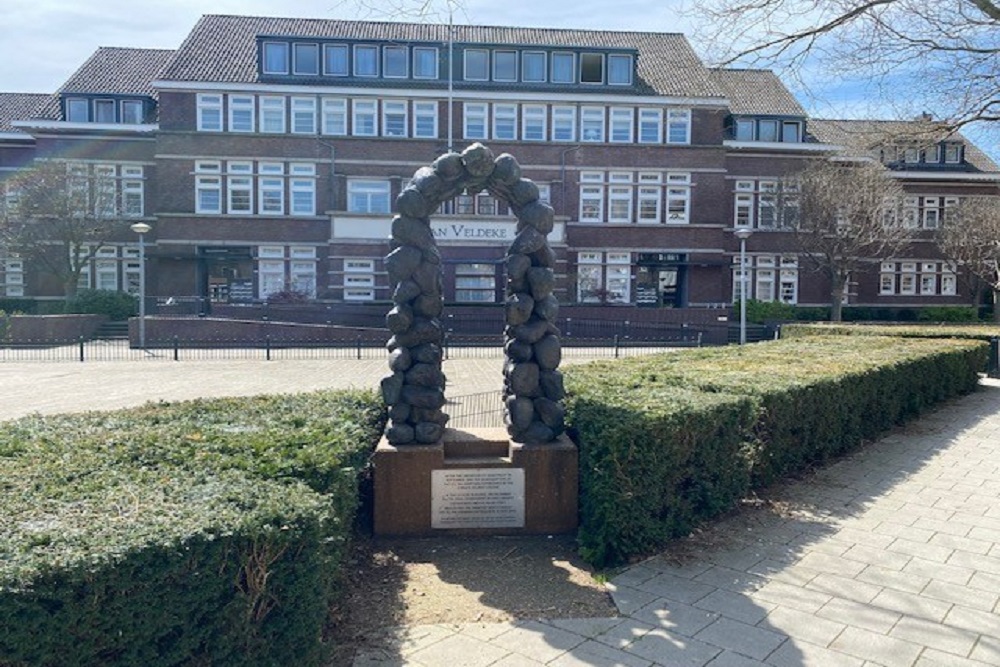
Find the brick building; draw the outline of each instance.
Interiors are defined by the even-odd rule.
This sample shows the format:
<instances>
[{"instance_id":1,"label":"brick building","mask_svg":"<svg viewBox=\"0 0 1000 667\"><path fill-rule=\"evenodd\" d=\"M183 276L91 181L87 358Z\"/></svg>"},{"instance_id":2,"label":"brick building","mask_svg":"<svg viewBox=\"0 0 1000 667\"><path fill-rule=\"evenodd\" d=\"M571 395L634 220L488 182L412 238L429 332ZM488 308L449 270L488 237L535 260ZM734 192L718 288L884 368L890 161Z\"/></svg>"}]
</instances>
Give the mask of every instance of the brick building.
<instances>
[{"instance_id":1,"label":"brick building","mask_svg":"<svg viewBox=\"0 0 1000 667\"><path fill-rule=\"evenodd\" d=\"M805 305L826 305L830 288L803 266L783 220L775 184L811 159L838 153L885 161L907 189L904 215L913 217L914 243L906 258L871 258L871 271L852 277L847 299L851 305L908 307L970 303L971 297L957 286L955 268L938 254L931 235L957 197L997 193L998 167L959 135L872 156L873 136L907 123L812 120L772 72L706 69L681 34L414 24L205 15L176 51L101 48L52 96L0 94L0 179L33 159L64 159L82 173L112 175L123 195L121 216L150 224L147 291L161 302L197 298L213 304L257 302L287 289L339 309L389 300L389 286L382 259L387 252L392 202L414 171L448 149L459 150L476 141L515 156L557 214L550 242L557 254L560 302L650 311L672 309L678 322L700 310L727 306L733 300L739 244L733 233L737 225L753 228L747 249L752 298ZM489 304L503 301L503 255L517 224L504 203L480 192L446 202L432 222L442 256L445 298L448 303ZM97 251L80 285L133 291L137 288L136 235L127 231ZM19 258L8 258L6 274L0 273L0 296L57 296L53 285Z\"/></svg>"}]
</instances>

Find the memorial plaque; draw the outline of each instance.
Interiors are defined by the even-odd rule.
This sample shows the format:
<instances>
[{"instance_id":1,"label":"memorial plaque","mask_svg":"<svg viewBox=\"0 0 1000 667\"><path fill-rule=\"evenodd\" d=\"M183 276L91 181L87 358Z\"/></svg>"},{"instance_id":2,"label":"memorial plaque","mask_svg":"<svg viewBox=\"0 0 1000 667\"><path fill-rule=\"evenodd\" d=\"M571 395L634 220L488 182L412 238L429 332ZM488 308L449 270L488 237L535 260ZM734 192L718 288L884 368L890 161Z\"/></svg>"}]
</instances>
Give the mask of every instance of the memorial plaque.
<instances>
[{"instance_id":1,"label":"memorial plaque","mask_svg":"<svg viewBox=\"0 0 1000 667\"><path fill-rule=\"evenodd\" d=\"M523 528L525 524L525 477L523 468L485 468L471 469L432 470L431 497L432 529L483 528Z\"/></svg>"}]
</instances>

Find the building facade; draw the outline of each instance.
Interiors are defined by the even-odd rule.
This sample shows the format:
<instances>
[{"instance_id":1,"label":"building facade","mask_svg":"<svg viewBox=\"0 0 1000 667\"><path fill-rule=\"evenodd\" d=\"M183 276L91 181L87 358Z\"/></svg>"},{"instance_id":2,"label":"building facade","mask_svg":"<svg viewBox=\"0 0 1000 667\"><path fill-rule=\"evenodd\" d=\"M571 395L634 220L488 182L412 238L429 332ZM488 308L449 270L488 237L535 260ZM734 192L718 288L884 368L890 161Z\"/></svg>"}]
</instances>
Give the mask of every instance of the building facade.
<instances>
[{"instance_id":1,"label":"building facade","mask_svg":"<svg viewBox=\"0 0 1000 667\"><path fill-rule=\"evenodd\" d=\"M331 305L387 302L391 294L385 269L393 201L415 171L442 153L478 142L515 156L555 212L556 225L548 240L557 254L558 298L565 303L672 309L726 308L739 290L737 226L755 230L747 243L750 298L804 305L827 305L830 286L804 265L782 220L794 213L794 199L780 197L779 184L810 160L841 153L886 161L907 190L904 216L913 221L914 243L906 258L871 258L871 271L851 278L847 298L849 304L908 307L970 303L970 295L958 287L957 269L937 252L932 235L958 197L997 193L1000 172L982 153L958 135L872 158L870 138L878 123L812 120L772 72L707 69L680 34L438 25L205 15L177 50L101 49L51 97L0 95L0 179L33 160L65 160L82 175L111 177L120 189L122 218L149 223L147 291L161 302L250 303L279 298L306 299ZM442 255L446 302L495 305L503 301L505 249L514 237L516 220L505 204L484 193L465 193L444 204L431 223ZM135 291L138 283L137 238L124 227L121 236L96 250L80 286ZM0 296L57 297L55 286L21 258L8 256Z\"/></svg>"}]
</instances>

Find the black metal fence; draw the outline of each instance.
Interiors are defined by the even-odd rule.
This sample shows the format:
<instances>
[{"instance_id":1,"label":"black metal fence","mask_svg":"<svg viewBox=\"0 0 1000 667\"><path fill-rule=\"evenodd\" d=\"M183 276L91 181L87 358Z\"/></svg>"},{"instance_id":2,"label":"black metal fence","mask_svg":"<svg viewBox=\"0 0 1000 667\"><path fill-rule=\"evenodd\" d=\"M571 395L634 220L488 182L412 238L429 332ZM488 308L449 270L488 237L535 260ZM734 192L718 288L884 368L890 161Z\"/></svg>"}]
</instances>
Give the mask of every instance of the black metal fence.
<instances>
[{"instance_id":1,"label":"black metal fence","mask_svg":"<svg viewBox=\"0 0 1000 667\"><path fill-rule=\"evenodd\" d=\"M443 409L449 416L448 427L460 429L499 428L504 427L502 391L493 391L449 397Z\"/></svg>"}]
</instances>

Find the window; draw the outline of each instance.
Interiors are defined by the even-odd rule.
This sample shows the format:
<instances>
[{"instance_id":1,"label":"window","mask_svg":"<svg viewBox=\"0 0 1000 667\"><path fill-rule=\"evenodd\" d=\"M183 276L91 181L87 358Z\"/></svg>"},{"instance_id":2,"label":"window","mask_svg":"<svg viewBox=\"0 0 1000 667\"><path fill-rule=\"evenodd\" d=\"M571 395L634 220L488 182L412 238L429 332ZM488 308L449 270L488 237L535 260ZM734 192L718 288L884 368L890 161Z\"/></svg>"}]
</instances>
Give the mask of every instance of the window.
<instances>
[{"instance_id":1,"label":"window","mask_svg":"<svg viewBox=\"0 0 1000 667\"><path fill-rule=\"evenodd\" d=\"M342 98L323 98L322 103L322 132L326 135L331 135L342 136L347 134L347 100Z\"/></svg>"},{"instance_id":2,"label":"window","mask_svg":"<svg viewBox=\"0 0 1000 667\"><path fill-rule=\"evenodd\" d=\"M772 181L761 181L759 185L760 189L760 193L758 197L758 228L763 229L774 229L777 224L777 183Z\"/></svg>"},{"instance_id":3,"label":"window","mask_svg":"<svg viewBox=\"0 0 1000 667\"><path fill-rule=\"evenodd\" d=\"M292 133L299 134L316 134L316 98L310 97L291 97L291 103Z\"/></svg>"},{"instance_id":4,"label":"window","mask_svg":"<svg viewBox=\"0 0 1000 667\"><path fill-rule=\"evenodd\" d=\"M544 141L546 138L546 116L547 110L545 105L526 105L522 106L522 139L526 141Z\"/></svg>"},{"instance_id":5,"label":"window","mask_svg":"<svg viewBox=\"0 0 1000 667\"><path fill-rule=\"evenodd\" d=\"M288 63L288 44L284 42L264 42L263 47L263 70L264 74L287 74L289 70Z\"/></svg>"},{"instance_id":6,"label":"window","mask_svg":"<svg viewBox=\"0 0 1000 667\"><path fill-rule=\"evenodd\" d=\"M293 53L293 73L297 75L319 75L319 48L318 44L303 43L296 43L292 45Z\"/></svg>"},{"instance_id":7,"label":"window","mask_svg":"<svg viewBox=\"0 0 1000 667\"><path fill-rule=\"evenodd\" d=\"M124 124L142 124L144 120L143 102L136 100L123 100L121 103L121 122Z\"/></svg>"},{"instance_id":8,"label":"window","mask_svg":"<svg viewBox=\"0 0 1000 667\"><path fill-rule=\"evenodd\" d=\"M95 262L96 270L96 290L117 291L118 287L118 262L114 260L98 260Z\"/></svg>"},{"instance_id":9,"label":"window","mask_svg":"<svg viewBox=\"0 0 1000 667\"><path fill-rule=\"evenodd\" d=\"M313 164L291 163L290 168L290 179L291 213L295 215L314 215L316 206L316 168Z\"/></svg>"},{"instance_id":10,"label":"window","mask_svg":"<svg viewBox=\"0 0 1000 667\"><path fill-rule=\"evenodd\" d=\"M661 176L657 173L639 173L638 200L638 214L637 219L639 223L656 224L661 221L661 188L660 184Z\"/></svg>"},{"instance_id":11,"label":"window","mask_svg":"<svg viewBox=\"0 0 1000 667\"><path fill-rule=\"evenodd\" d=\"M576 107L562 107L552 106L552 141L559 141L572 142L576 140Z\"/></svg>"},{"instance_id":12,"label":"window","mask_svg":"<svg viewBox=\"0 0 1000 667\"><path fill-rule=\"evenodd\" d=\"M438 79L438 49L435 47L413 47L413 74L414 78L425 79Z\"/></svg>"},{"instance_id":13,"label":"window","mask_svg":"<svg viewBox=\"0 0 1000 667\"><path fill-rule=\"evenodd\" d=\"M690 144L691 114L690 110L683 110L673 109L667 111L667 142L671 144Z\"/></svg>"},{"instance_id":14,"label":"window","mask_svg":"<svg viewBox=\"0 0 1000 667\"><path fill-rule=\"evenodd\" d=\"M753 120L745 119L737 119L735 127L735 139L739 141L754 141L755 132L754 134L755 124Z\"/></svg>"},{"instance_id":15,"label":"window","mask_svg":"<svg viewBox=\"0 0 1000 667\"><path fill-rule=\"evenodd\" d=\"M114 100L94 100L94 120L98 123L107 123L112 124L116 122L116 105Z\"/></svg>"},{"instance_id":16,"label":"window","mask_svg":"<svg viewBox=\"0 0 1000 667\"><path fill-rule=\"evenodd\" d=\"M475 202L477 215L486 216L494 216L498 215L498 202L493 196L485 193L476 194Z\"/></svg>"},{"instance_id":17,"label":"window","mask_svg":"<svg viewBox=\"0 0 1000 667\"><path fill-rule=\"evenodd\" d=\"M404 46L387 46L383 46L383 76L386 78L404 78L408 77L408 49Z\"/></svg>"},{"instance_id":18,"label":"window","mask_svg":"<svg viewBox=\"0 0 1000 667\"><path fill-rule=\"evenodd\" d=\"M551 54L551 65L552 69L551 80L554 83L575 83L575 54L566 52L556 52Z\"/></svg>"},{"instance_id":19,"label":"window","mask_svg":"<svg viewBox=\"0 0 1000 667\"><path fill-rule=\"evenodd\" d=\"M632 196L633 190L631 186L615 186L613 185L609 187L608 222L631 222Z\"/></svg>"},{"instance_id":20,"label":"window","mask_svg":"<svg viewBox=\"0 0 1000 667\"><path fill-rule=\"evenodd\" d=\"M498 50L493 53L493 80L501 82L512 82L517 80L517 52L511 51Z\"/></svg>"},{"instance_id":21,"label":"window","mask_svg":"<svg viewBox=\"0 0 1000 667\"><path fill-rule=\"evenodd\" d=\"M620 108L612 107L610 110L610 141L620 143L631 143L633 140L633 128L634 108Z\"/></svg>"},{"instance_id":22,"label":"window","mask_svg":"<svg viewBox=\"0 0 1000 667\"><path fill-rule=\"evenodd\" d=\"M462 263L455 265L455 300L461 302L470 302L487 303L495 301L496 295L496 266L488 263Z\"/></svg>"},{"instance_id":23,"label":"window","mask_svg":"<svg viewBox=\"0 0 1000 667\"><path fill-rule=\"evenodd\" d=\"M315 261L292 261L290 264L290 287L295 291L306 294L310 298L315 298L316 294L316 265Z\"/></svg>"},{"instance_id":24,"label":"window","mask_svg":"<svg viewBox=\"0 0 1000 667\"><path fill-rule=\"evenodd\" d=\"M93 185L94 211L95 215L106 218L116 215L116 193L117 189L116 178L116 167L112 165L93 165Z\"/></svg>"},{"instance_id":25,"label":"window","mask_svg":"<svg viewBox=\"0 0 1000 667\"><path fill-rule=\"evenodd\" d=\"M580 56L580 82L597 84L604 83L604 55L596 53L582 53Z\"/></svg>"},{"instance_id":26,"label":"window","mask_svg":"<svg viewBox=\"0 0 1000 667\"><path fill-rule=\"evenodd\" d=\"M551 206L551 185L547 183L543 184L535 183L539 191L539 200L540 202Z\"/></svg>"},{"instance_id":27,"label":"window","mask_svg":"<svg viewBox=\"0 0 1000 667\"><path fill-rule=\"evenodd\" d=\"M258 288L259 298L265 299L272 294L282 291L285 287L285 264L284 260L263 259L258 259L257 265L259 286ZM265 250L261 247L261 251Z\"/></svg>"},{"instance_id":28,"label":"window","mask_svg":"<svg viewBox=\"0 0 1000 667\"><path fill-rule=\"evenodd\" d=\"M390 209L390 185L388 181L380 180L367 180L353 179L348 181L348 211L354 213L388 213Z\"/></svg>"},{"instance_id":29,"label":"window","mask_svg":"<svg viewBox=\"0 0 1000 667\"><path fill-rule=\"evenodd\" d=\"M627 252L607 252L606 256L605 281L605 287L608 302L625 303L630 302L631 266L631 255Z\"/></svg>"},{"instance_id":30,"label":"window","mask_svg":"<svg viewBox=\"0 0 1000 667\"><path fill-rule=\"evenodd\" d=\"M376 136L378 127L377 118L377 101L373 100L363 100L355 99L352 103L353 116L352 121L352 134L355 136Z\"/></svg>"},{"instance_id":31,"label":"window","mask_svg":"<svg viewBox=\"0 0 1000 667\"><path fill-rule=\"evenodd\" d=\"M87 99L72 98L66 99L66 120L69 122L89 122L90 118L89 111L89 103Z\"/></svg>"},{"instance_id":32,"label":"window","mask_svg":"<svg viewBox=\"0 0 1000 667\"><path fill-rule=\"evenodd\" d=\"M469 139L486 139L487 117L487 105L483 103L465 103L463 108L464 138Z\"/></svg>"},{"instance_id":33,"label":"window","mask_svg":"<svg viewBox=\"0 0 1000 667\"><path fill-rule=\"evenodd\" d=\"M348 76L349 72L348 61L348 49L347 45L339 44L324 44L324 74L331 76Z\"/></svg>"},{"instance_id":34,"label":"window","mask_svg":"<svg viewBox=\"0 0 1000 667\"><path fill-rule=\"evenodd\" d=\"M222 96L218 94L197 94L197 127L199 131L222 131Z\"/></svg>"},{"instance_id":35,"label":"window","mask_svg":"<svg viewBox=\"0 0 1000 667\"><path fill-rule=\"evenodd\" d=\"M406 137L408 121L407 114L407 102L403 101L388 101L383 101L383 112L382 116L383 128L383 136L396 137Z\"/></svg>"},{"instance_id":36,"label":"window","mask_svg":"<svg viewBox=\"0 0 1000 667\"><path fill-rule=\"evenodd\" d=\"M260 132L265 133L285 133L285 97L266 97L262 96L260 99Z\"/></svg>"},{"instance_id":37,"label":"window","mask_svg":"<svg viewBox=\"0 0 1000 667\"><path fill-rule=\"evenodd\" d=\"M781 256L780 261L779 281L778 290L779 288L778 298L781 302L789 304L796 304L798 293L798 259L793 256ZM850 290L844 289L845 298Z\"/></svg>"},{"instance_id":38,"label":"window","mask_svg":"<svg viewBox=\"0 0 1000 667\"><path fill-rule=\"evenodd\" d=\"M464 53L464 62L465 80L486 81L489 77L489 52L481 49L467 49Z\"/></svg>"},{"instance_id":39,"label":"window","mask_svg":"<svg viewBox=\"0 0 1000 667\"><path fill-rule=\"evenodd\" d=\"M227 192L228 196L227 213L232 214L248 214L252 213L253 192L252 163L246 162L228 162L227 167L228 174L227 183Z\"/></svg>"},{"instance_id":40,"label":"window","mask_svg":"<svg viewBox=\"0 0 1000 667\"><path fill-rule=\"evenodd\" d=\"M144 195L143 166L122 166L122 212L127 217L140 217L144 215Z\"/></svg>"},{"instance_id":41,"label":"window","mask_svg":"<svg viewBox=\"0 0 1000 667\"><path fill-rule=\"evenodd\" d=\"M903 204L903 227L909 229L915 229L919 227L919 198L915 197L904 197Z\"/></svg>"},{"instance_id":42,"label":"window","mask_svg":"<svg viewBox=\"0 0 1000 667\"><path fill-rule=\"evenodd\" d=\"M601 298L601 292L603 288L602 252L579 252L577 258L577 286L578 300L584 302L599 302Z\"/></svg>"},{"instance_id":43,"label":"window","mask_svg":"<svg viewBox=\"0 0 1000 667\"><path fill-rule=\"evenodd\" d=\"M778 139L778 121L774 120L761 120L758 124L758 140L764 142L776 142Z\"/></svg>"},{"instance_id":44,"label":"window","mask_svg":"<svg viewBox=\"0 0 1000 667\"><path fill-rule=\"evenodd\" d=\"M546 52L528 51L522 54L522 62L521 75L522 81L527 83L544 82L547 80L546 73Z\"/></svg>"},{"instance_id":45,"label":"window","mask_svg":"<svg viewBox=\"0 0 1000 667\"><path fill-rule=\"evenodd\" d=\"M605 139L605 111L604 107L581 107L581 139L585 142L603 142Z\"/></svg>"},{"instance_id":46,"label":"window","mask_svg":"<svg viewBox=\"0 0 1000 667\"><path fill-rule=\"evenodd\" d=\"M254 96L241 95L229 95L229 130L232 132L253 132L255 128L255 100Z\"/></svg>"},{"instance_id":47,"label":"window","mask_svg":"<svg viewBox=\"0 0 1000 667\"><path fill-rule=\"evenodd\" d=\"M690 211L690 189L688 185L690 178L688 174L669 174L667 191L666 195L667 201L667 223L688 223Z\"/></svg>"},{"instance_id":48,"label":"window","mask_svg":"<svg viewBox=\"0 0 1000 667\"><path fill-rule=\"evenodd\" d=\"M517 116L517 105L511 104L493 104L493 138L500 140L512 140L516 139Z\"/></svg>"},{"instance_id":49,"label":"window","mask_svg":"<svg viewBox=\"0 0 1000 667\"><path fill-rule=\"evenodd\" d=\"M919 163L920 159L920 150L915 147L906 147L903 152L904 154L904 162L908 164L915 164Z\"/></svg>"},{"instance_id":50,"label":"window","mask_svg":"<svg viewBox=\"0 0 1000 667\"><path fill-rule=\"evenodd\" d=\"M781 141L788 143L797 143L801 141L801 123L786 121L782 123L782 136Z\"/></svg>"},{"instance_id":51,"label":"window","mask_svg":"<svg viewBox=\"0 0 1000 667\"><path fill-rule=\"evenodd\" d=\"M937 229L939 225L940 215L940 198L936 197L923 197L923 228L928 229Z\"/></svg>"},{"instance_id":52,"label":"window","mask_svg":"<svg viewBox=\"0 0 1000 667\"><path fill-rule=\"evenodd\" d=\"M218 161L199 161L195 163L196 185L196 199L195 212L201 214L221 214L221 180L220 176L221 166Z\"/></svg>"},{"instance_id":53,"label":"window","mask_svg":"<svg viewBox=\"0 0 1000 667\"><path fill-rule=\"evenodd\" d=\"M640 143L647 143L658 144L662 142L662 136L663 118L661 109L647 108L639 108L639 135L638 139Z\"/></svg>"},{"instance_id":54,"label":"window","mask_svg":"<svg viewBox=\"0 0 1000 667\"><path fill-rule=\"evenodd\" d=\"M282 215L284 211L284 181L283 177L284 171L283 165L279 163L262 163L259 165L258 190L259 199L258 206L258 213L265 215Z\"/></svg>"},{"instance_id":55,"label":"window","mask_svg":"<svg viewBox=\"0 0 1000 667\"><path fill-rule=\"evenodd\" d=\"M603 220L604 180L603 172L581 172L580 177L581 186L580 191L580 221L591 222L599 222Z\"/></svg>"},{"instance_id":56,"label":"window","mask_svg":"<svg viewBox=\"0 0 1000 667\"><path fill-rule=\"evenodd\" d=\"M413 102L413 136L419 138L436 138L438 134L437 124L438 118L438 106L437 102Z\"/></svg>"},{"instance_id":57,"label":"window","mask_svg":"<svg viewBox=\"0 0 1000 667\"><path fill-rule=\"evenodd\" d=\"M626 55L608 55L608 83L612 85L631 85L632 81L632 56Z\"/></svg>"},{"instance_id":58,"label":"window","mask_svg":"<svg viewBox=\"0 0 1000 667\"><path fill-rule=\"evenodd\" d=\"M944 158L945 164L957 164L961 162L961 158L962 148L961 144L951 143L953 144L945 144Z\"/></svg>"},{"instance_id":59,"label":"window","mask_svg":"<svg viewBox=\"0 0 1000 667\"><path fill-rule=\"evenodd\" d=\"M354 75L358 77L374 77L378 76L378 47L370 45L354 45Z\"/></svg>"}]
</instances>

